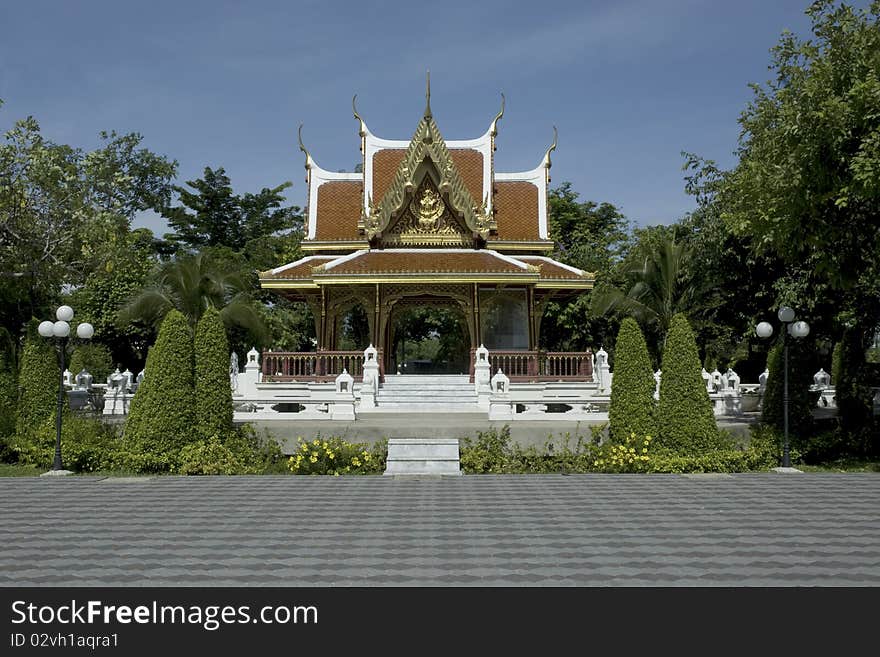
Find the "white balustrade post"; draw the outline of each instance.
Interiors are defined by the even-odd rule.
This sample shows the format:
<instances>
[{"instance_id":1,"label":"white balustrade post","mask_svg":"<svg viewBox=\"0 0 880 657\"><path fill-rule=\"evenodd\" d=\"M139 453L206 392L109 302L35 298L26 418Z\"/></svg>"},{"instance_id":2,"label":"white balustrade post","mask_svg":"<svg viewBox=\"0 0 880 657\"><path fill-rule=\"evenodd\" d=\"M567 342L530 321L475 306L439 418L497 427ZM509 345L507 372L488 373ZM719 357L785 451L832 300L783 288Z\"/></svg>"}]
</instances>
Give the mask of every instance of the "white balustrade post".
<instances>
[{"instance_id":1,"label":"white balustrade post","mask_svg":"<svg viewBox=\"0 0 880 657\"><path fill-rule=\"evenodd\" d=\"M335 394L330 411L331 419L336 420L355 420L354 405L355 399L353 387L354 381L353 377L347 372L347 369L343 369L342 373L335 378Z\"/></svg>"},{"instance_id":2,"label":"white balustrade post","mask_svg":"<svg viewBox=\"0 0 880 657\"><path fill-rule=\"evenodd\" d=\"M514 410L510 397L509 387L510 381L508 377L499 368L497 372L491 379L490 384L491 390L490 397L489 420L513 420Z\"/></svg>"},{"instance_id":3,"label":"white balustrade post","mask_svg":"<svg viewBox=\"0 0 880 657\"><path fill-rule=\"evenodd\" d=\"M478 399L478 404L481 409L489 411L489 400L491 392L491 366L489 356L489 352L482 343L479 348L475 351L474 376L474 383L475 389Z\"/></svg>"},{"instance_id":4,"label":"white balustrade post","mask_svg":"<svg viewBox=\"0 0 880 657\"><path fill-rule=\"evenodd\" d=\"M380 369L378 361L378 352L371 343L364 352L363 376L363 380L360 392L361 396L360 401L361 408L372 408L376 407L376 397L378 392L380 373Z\"/></svg>"}]
</instances>

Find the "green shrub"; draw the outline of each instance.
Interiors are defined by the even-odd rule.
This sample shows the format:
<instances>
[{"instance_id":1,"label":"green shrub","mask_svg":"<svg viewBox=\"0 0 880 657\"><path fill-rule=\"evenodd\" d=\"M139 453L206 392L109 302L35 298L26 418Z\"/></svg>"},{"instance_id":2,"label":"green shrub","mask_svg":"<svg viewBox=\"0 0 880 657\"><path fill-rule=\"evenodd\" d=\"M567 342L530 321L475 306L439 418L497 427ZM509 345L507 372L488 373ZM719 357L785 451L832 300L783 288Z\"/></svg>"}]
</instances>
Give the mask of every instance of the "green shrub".
<instances>
[{"instance_id":1,"label":"green shrub","mask_svg":"<svg viewBox=\"0 0 880 657\"><path fill-rule=\"evenodd\" d=\"M460 464L464 473L498 473L505 472L508 464L510 449L510 428L506 424L500 431L493 429L483 432L478 432L475 439L467 437L460 440Z\"/></svg>"},{"instance_id":2,"label":"green shrub","mask_svg":"<svg viewBox=\"0 0 880 657\"><path fill-rule=\"evenodd\" d=\"M288 459L289 470L295 474L332 475L349 474L374 474L382 472L384 468L387 444L379 443L368 449L366 443L350 443L339 437L322 438L319 436L310 441L298 436L296 453Z\"/></svg>"},{"instance_id":3,"label":"green shrub","mask_svg":"<svg viewBox=\"0 0 880 657\"><path fill-rule=\"evenodd\" d=\"M233 410L229 371L229 350L225 329L218 311L212 307L207 309L197 323L194 340L195 354L195 392L197 428L203 438L228 435L232 429Z\"/></svg>"},{"instance_id":4,"label":"green shrub","mask_svg":"<svg viewBox=\"0 0 880 657\"><path fill-rule=\"evenodd\" d=\"M16 374L4 354L0 351L0 462L9 462L14 461L16 457L13 449L14 437L16 432L18 387Z\"/></svg>"},{"instance_id":5,"label":"green shrub","mask_svg":"<svg viewBox=\"0 0 880 657\"><path fill-rule=\"evenodd\" d=\"M802 340L789 339L789 428L790 436L806 438L811 432L813 423L812 411L816 406L816 394L810 392L809 388L813 381L810 369L809 346ZM769 372L762 403L762 423L771 426L781 434L784 430L784 354L782 345L778 344L772 348L768 356L768 368Z\"/></svg>"},{"instance_id":6,"label":"green shrub","mask_svg":"<svg viewBox=\"0 0 880 657\"><path fill-rule=\"evenodd\" d=\"M34 332L26 339L21 357L18 381L19 391L16 426L16 445L25 450L35 438L35 432L45 419L55 416L60 375L57 353L49 340L39 336Z\"/></svg>"},{"instance_id":7,"label":"green shrub","mask_svg":"<svg viewBox=\"0 0 880 657\"><path fill-rule=\"evenodd\" d=\"M672 319L667 337L662 359L660 391L658 410L658 446L683 454L693 454L718 449L721 445L712 407L701 373L701 365L693 332L684 314L677 314Z\"/></svg>"},{"instance_id":8,"label":"green shrub","mask_svg":"<svg viewBox=\"0 0 880 657\"><path fill-rule=\"evenodd\" d=\"M63 467L74 472L92 472L108 468L108 464L113 462L113 456L120 444L118 433L113 427L103 424L100 420L66 413L63 418L61 441ZM32 464L41 468L48 468L53 465L56 436L55 418L47 418L33 431L31 440L19 446L19 461L25 463Z\"/></svg>"},{"instance_id":9,"label":"green shrub","mask_svg":"<svg viewBox=\"0 0 880 657\"><path fill-rule=\"evenodd\" d=\"M657 431L655 415L656 407L654 396L655 384L646 342L639 326L632 318L626 318L621 324L615 347L615 356L609 414L610 434L612 440L620 441L625 440L632 434L655 436Z\"/></svg>"},{"instance_id":10,"label":"green shrub","mask_svg":"<svg viewBox=\"0 0 880 657\"><path fill-rule=\"evenodd\" d=\"M177 470L180 474L191 475L228 475L243 474L255 472L228 446L216 435L206 439L202 439L183 447L179 453Z\"/></svg>"},{"instance_id":11,"label":"green shrub","mask_svg":"<svg viewBox=\"0 0 880 657\"><path fill-rule=\"evenodd\" d=\"M195 416L193 408L194 385L193 374L192 336L184 316L178 311L172 310L164 318L155 344L149 352L145 370L145 377L132 400L130 412L125 428L126 450L151 455L161 463L166 461L163 456L178 452L182 447L196 438L193 434Z\"/></svg>"},{"instance_id":12,"label":"green shrub","mask_svg":"<svg viewBox=\"0 0 880 657\"><path fill-rule=\"evenodd\" d=\"M114 368L111 353L107 347L101 344L93 343L78 345L73 352L68 367L71 373L75 376L84 369L92 375L94 383L104 383Z\"/></svg>"}]
</instances>

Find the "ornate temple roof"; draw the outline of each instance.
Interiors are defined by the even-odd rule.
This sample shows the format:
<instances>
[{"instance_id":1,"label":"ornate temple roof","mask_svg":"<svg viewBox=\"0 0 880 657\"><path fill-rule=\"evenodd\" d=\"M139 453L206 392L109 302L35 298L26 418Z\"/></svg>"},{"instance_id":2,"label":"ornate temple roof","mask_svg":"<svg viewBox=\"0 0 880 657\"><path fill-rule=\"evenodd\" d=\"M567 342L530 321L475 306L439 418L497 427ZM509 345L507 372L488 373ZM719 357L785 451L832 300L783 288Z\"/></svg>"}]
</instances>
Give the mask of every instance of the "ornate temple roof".
<instances>
[{"instance_id":1,"label":"ornate temple roof","mask_svg":"<svg viewBox=\"0 0 880 657\"><path fill-rule=\"evenodd\" d=\"M494 172L495 137L505 108L503 94L501 108L483 135L471 140L445 141L433 116L428 85L426 107L411 140L382 139L370 133L353 100L353 112L360 125L362 172L330 172L318 166L300 138L300 147L305 154L309 197L302 250L317 254L260 274L262 287L294 289L317 288L324 285L393 282L426 282L441 281L532 284L536 287L584 289L592 287L593 275L539 255L554 248L549 230L547 196L551 153L556 147L556 136L536 168L523 172Z\"/></svg>"},{"instance_id":2,"label":"ornate temple roof","mask_svg":"<svg viewBox=\"0 0 880 657\"><path fill-rule=\"evenodd\" d=\"M300 146L306 157L308 200L306 215L306 235L302 245L303 250L314 252L338 252L366 246L381 247L381 234L394 215L398 214L425 173L419 169L422 163L430 161L433 182L453 212L460 217L464 228L471 231L480 246L491 246L499 251L544 252L553 248L547 220L547 188L549 180L550 153L556 146L555 138L538 165L530 171L506 173L494 171L494 160L498 124L504 114L504 96L500 110L482 135L473 139L445 141L430 110L430 93L428 89L426 110L410 140L394 140L378 137L370 131L353 101L353 113L359 125L362 172L332 172L319 167L300 139Z\"/></svg>"},{"instance_id":3,"label":"ornate temple roof","mask_svg":"<svg viewBox=\"0 0 880 657\"><path fill-rule=\"evenodd\" d=\"M309 256L290 264L262 273L259 277L264 288L298 289L343 284L426 282L529 283L538 287L587 289L592 287L594 277L589 273L542 256L514 256L503 254L491 249L388 249L378 250L362 249L343 256Z\"/></svg>"}]
</instances>

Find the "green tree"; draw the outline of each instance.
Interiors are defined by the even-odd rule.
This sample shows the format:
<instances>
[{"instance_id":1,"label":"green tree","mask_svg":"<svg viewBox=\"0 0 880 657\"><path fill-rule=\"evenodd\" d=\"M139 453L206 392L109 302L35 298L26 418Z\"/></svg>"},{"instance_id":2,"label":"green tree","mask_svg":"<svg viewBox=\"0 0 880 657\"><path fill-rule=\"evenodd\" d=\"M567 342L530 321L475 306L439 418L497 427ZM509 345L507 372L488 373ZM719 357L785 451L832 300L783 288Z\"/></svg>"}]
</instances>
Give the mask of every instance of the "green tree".
<instances>
[{"instance_id":1,"label":"green tree","mask_svg":"<svg viewBox=\"0 0 880 657\"><path fill-rule=\"evenodd\" d=\"M68 366L69 371L75 376L84 369L92 375L94 383L102 383L113 370L114 364L111 353L105 345L95 342L78 345L72 353Z\"/></svg>"},{"instance_id":2,"label":"green tree","mask_svg":"<svg viewBox=\"0 0 880 657\"><path fill-rule=\"evenodd\" d=\"M646 343L641 330L633 318L625 318L621 324L615 345L615 352L612 388L609 413L609 428L611 439L620 442L625 441L634 432L639 439L648 436L656 439L657 433L654 393L655 385Z\"/></svg>"},{"instance_id":3,"label":"green tree","mask_svg":"<svg viewBox=\"0 0 880 657\"><path fill-rule=\"evenodd\" d=\"M774 78L762 86L753 85L754 98L740 116L739 164L725 175L718 194L724 218L734 232L750 236L755 251L774 253L792 267L808 267L813 278L806 291L834 299L838 333L846 326L859 346L852 353L860 362L851 363L854 372L866 372L862 365L872 332L880 322L880 234L875 221L880 212L880 78L878 68L880 4L876 0L861 9L829 0L813 2L806 12L812 22L812 38L804 39L785 32L771 53ZM855 403L849 413L841 413L841 421L846 431L858 431L871 421L865 404ZM846 405L846 390L838 400ZM863 389L864 381L850 390Z\"/></svg>"},{"instance_id":4,"label":"green tree","mask_svg":"<svg viewBox=\"0 0 880 657\"><path fill-rule=\"evenodd\" d=\"M273 188L264 188L257 194L236 195L223 168L212 169L206 166L203 178L186 182L193 191L175 186L180 205L163 209L163 214L174 231L164 236L169 242L187 251L200 251L208 247L225 247L247 255L250 264L261 269L276 266L281 256L295 254L285 253L293 245L298 245L302 226L302 217L299 207L282 205L285 199L282 192L291 186L290 181Z\"/></svg>"},{"instance_id":5,"label":"green tree","mask_svg":"<svg viewBox=\"0 0 880 657\"><path fill-rule=\"evenodd\" d=\"M194 366L192 330L186 318L179 311L171 310L162 322L156 342L148 355L144 379L138 388L132 403L125 427L124 438L129 449L157 456L176 452L184 445L196 438L193 434L195 423L193 370Z\"/></svg>"},{"instance_id":6,"label":"green tree","mask_svg":"<svg viewBox=\"0 0 880 657\"><path fill-rule=\"evenodd\" d=\"M195 346L195 394L197 427L202 438L218 437L222 440L232 432L233 407L229 371L229 349L225 330L218 311L214 308L208 308L202 315L196 326L194 342Z\"/></svg>"},{"instance_id":7,"label":"green tree","mask_svg":"<svg viewBox=\"0 0 880 657\"><path fill-rule=\"evenodd\" d=\"M254 338L254 342L261 344L265 342L265 327L252 295L253 281L238 268L226 264L207 254L198 253L193 255L183 255L161 266L151 278L151 283L141 290L121 309L119 317L122 322L140 321L147 324L158 324L172 308L183 314L192 330L208 307L219 309L221 319L226 327L239 326L249 331Z\"/></svg>"},{"instance_id":8,"label":"green tree","mask_svg":"<svg viewBox=\"0 0 880 657\"><path fill-rule=\"evenodd\" d=\"M659 439L657 445L684 454L702 453L720 446L719 435L710 400L701 375L701 365L693 332L686 317L679 313L672 318L667 339L663 352L658 410Z\"/></svg>"},{"instance_id":9,"label":"green tree","mask_svg":"<svg viewBox=\"0 0 880 657\"><path fill-rule=\"evenodd\" d=\"M636 248L627 260L628 264L639 257L637 264L629 265L625 285L621 287L610 285L597 290L593 297L592 309L598 314L619 313L634 317L647 330L651 330L660 343L664 342L674 314L688 311L693 305L697 287L687 279L686 273L690 258L690 252L683 244L676 242L674 235L667 237L663 236L654 243L640 249ZM658 231L644 233L652 239ZM638 251L644 251L643 257Z\"/></svg>"},{"instance_id":10,"label":"green tree","mask_svg":"<svg viewBox=\"0 0 880 657\"><path fill-rule=\"evenodd\" d=\"M564 182L548 193L550 236L556 241L553 257L559 261L595 274L598 288L613 282L617 264L623 256L629 243L629 224L625 216L611 203L580 202L578 193L573 190L570 182ZM540 339L542 346L550 350L566 350L579 349L612 343L620 322L614 317L595 315L590 312L590 294L582 294L569 301L552 301L547 304L541 326Z\"/></svg>"},{"instance_id":11,"label":"green tree","mask_svg":"<svg viewBox=\"0 0 880 657\"><path fill-rule=\"evenodd\" d=\"M113 133L102 133L103 147L91 152L55 143L44 137L36 120L30 117L17 123L6 134L6 143L0 146L0 273L4 281L0 289L0 316L12 335L20 335L27 317L48 315L63 286L80 286L90 272L104 265L115 244L126 233L135 214L143 210L165 204L177 164L140 147L142 136L135 134L120 136Z\"/></svg>"},{"instance_id":12,"label":"green tree","mask_svg":"<svg viewBox=\"0 0 880 657\"><path fill-rule=\"evenodd\" d=\"M73 292L69 303L76 309L80 320L92 323L101 342L110 349L112 363L121 363L135 371L143 365L148 345L155 341L156 330L153 324L134 321L123 323L119 322L119 312L123 305L147 285L148 278L158 264L152 231L145 229L138 229L122 236L102 267L96 269L88 275L83 286Z\"/></svg>"}]
</instances>

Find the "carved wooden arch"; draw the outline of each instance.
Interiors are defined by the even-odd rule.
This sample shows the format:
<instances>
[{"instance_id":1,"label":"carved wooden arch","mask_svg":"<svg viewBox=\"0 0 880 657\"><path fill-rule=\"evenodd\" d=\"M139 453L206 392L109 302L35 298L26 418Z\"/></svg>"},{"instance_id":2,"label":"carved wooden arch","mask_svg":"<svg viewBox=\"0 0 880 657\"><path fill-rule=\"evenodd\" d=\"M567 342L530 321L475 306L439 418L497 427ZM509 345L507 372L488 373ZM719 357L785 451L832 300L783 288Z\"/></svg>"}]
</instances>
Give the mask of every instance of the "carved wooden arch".
<instances>
[{"instance_id":1,"label":"carved wooden arch","mask_svg":"<svg viewBox=\"0 0 880 657\"><path fill-rule=\"evenodd\" d=\"M472 347L475 343L476 337L472 298L469 286L443 285L428 287L390 286L384 291L381 308L379 329L387 359L390 355L389 352L392 345L392 320L395 307L403 308L407 305L415 305L419 303L425 304L425 297L431 297L431 302L439 306L457 306L461 309Z\"/></svg>"}]
</instances>

